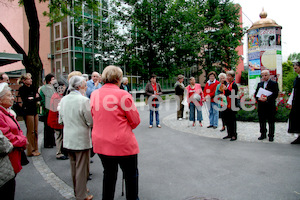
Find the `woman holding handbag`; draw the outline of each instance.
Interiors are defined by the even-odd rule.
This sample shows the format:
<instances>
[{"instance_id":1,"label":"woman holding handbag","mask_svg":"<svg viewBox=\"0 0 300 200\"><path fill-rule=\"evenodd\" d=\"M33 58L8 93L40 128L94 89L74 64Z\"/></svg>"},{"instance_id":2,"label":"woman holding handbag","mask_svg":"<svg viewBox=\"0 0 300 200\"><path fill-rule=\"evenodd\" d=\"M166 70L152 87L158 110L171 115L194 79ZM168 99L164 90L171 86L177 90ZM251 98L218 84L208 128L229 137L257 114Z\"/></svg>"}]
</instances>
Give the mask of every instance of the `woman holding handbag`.
<instances>
[{"instance_id":1,"label":"woman holding handbag","mask_svg":"<svg viewBox=\"0 0 300 200\"><path fill-rule=\"evenodd\" d=\"M187 100L189 104L190 114L189 120L194 122L193 123L192 126L195 126L195 109L197 113L197 121L199 121L199 125L202 127L203 126L202 121L203 120L202 113L202 109L204 97L202 89L200 84L195 83L195 79L194 77L190 77L190 86L189 84L186 88L187 92L187 96L188 100Z\"/></svg>"}]
</instances>

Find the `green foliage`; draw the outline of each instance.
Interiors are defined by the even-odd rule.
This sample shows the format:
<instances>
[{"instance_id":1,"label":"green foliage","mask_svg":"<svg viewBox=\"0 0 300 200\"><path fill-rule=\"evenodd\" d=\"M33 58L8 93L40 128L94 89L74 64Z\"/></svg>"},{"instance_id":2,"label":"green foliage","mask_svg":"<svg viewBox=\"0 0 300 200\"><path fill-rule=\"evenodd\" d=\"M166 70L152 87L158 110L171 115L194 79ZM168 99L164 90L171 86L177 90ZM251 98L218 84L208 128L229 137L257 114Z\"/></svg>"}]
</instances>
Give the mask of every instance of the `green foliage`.
<instances>
[{"instance_id":1,"label":"green foliage","mask_svg":"<svg viewBox=\"0 0 300 200\"><path fill-rule=\"evenodd\" d=\"M288 61L294 62L292 61L298 61L299 63L300 59L300 53L292 53L294 54L290 54L288 58Z\"/></svg>"},{"instance_id":2,"label":"green foliage","mask_svg":"<svg viewBox=\"0 0 300 200\"><path fill-rule=\"evenodd\" d=\"M128 39L123 44L124 52L121 57L119 65L125 65L127 70L134 73L138 71L141 76L145 79L152 73L168 78L189 70L195 66L203 66L204 71L209 71L214 70L221 71L221 67L234 68L237 64L238 56L235 48L240 45L240 41L244 33L239 23L239 8L229 1L211 0L190 1L178 0L174 1L168 0L155 0L151 1L143 0L139 1L127 0L120 1L114 0L111 6L115 21L120 23L128 32L121 36ZM216 31L208 33L206 30L211 28ZM197 68L196 74L203 73ZM218 68L212 63L219 63Z\"/></svg>"},{"instance_id":3,"label":"green foliage","mask_svg":"<svg viewBox=\"0 0 300 200\"><path fill-rule=\"evenodd\" d=\"M246 71L242 71L241 76L241 85L248 85L248 72L249 74L248 70L244 70Z\"/></svg>"},{"instance_id":4,"label":"green foliage","mask_svg":"<svg viewBox=\"0 0 300 200\"><path fill-rule=\"evenodd\" d=\"M50 21L47 25L48 26L54 25L53 24L61 21L68 16L72 17L76 19L83 19L79 17L82 16L82 9L84 9L90 13L94 18L98 18L101 19L101 15L99 15L100 0L66 0L51 0L51 1L48 6L49 10L44 12L43 15L49 17ZM40 2L45 2L45 0L40 0Z\"/></svg>"},{"instance_id":5,"label":"green foliage","mask_svg":"<svg viewBox=\"0 0 300 200\"><path fill-rule=\"evenodd\" d=\"M288 61L283 63L282 65L283 77L282 76L283 84L283 91L290 93L292 91L294 79L296 78L297 74L294 72L293 67L293 63L289 60ZM292 56L290 54L289 58Z\"/></svg>"}]
</instances>

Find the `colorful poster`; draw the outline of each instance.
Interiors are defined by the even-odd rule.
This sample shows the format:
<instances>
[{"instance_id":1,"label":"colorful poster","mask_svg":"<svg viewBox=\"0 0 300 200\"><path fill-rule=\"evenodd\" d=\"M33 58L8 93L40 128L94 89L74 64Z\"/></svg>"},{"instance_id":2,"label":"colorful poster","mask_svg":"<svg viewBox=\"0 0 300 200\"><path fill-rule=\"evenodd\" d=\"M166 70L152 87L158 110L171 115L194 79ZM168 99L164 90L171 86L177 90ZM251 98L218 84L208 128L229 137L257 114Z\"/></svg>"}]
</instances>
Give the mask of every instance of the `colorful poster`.
<instances>
[{"instance_id":1,"label":"colorful poster","mask_svg":"<svg viewBox=\"0 0 300 200\"><path fill-rule=\"evenodd\" d=\"M276 45L282 46L281 45L281 28L276 28Z\"/></svg>"},{"instance_id":2,"label":"colorful poster","mask_svg":"<svg viewBox=\"0 0 300 200\"><path fill-rule=\"evenodd\" d=\"M256 70L260 70L261 68L260 63L260 59L256 59L252 60L249 60L249 75L251 71L252 72Z\"/></svg>"},{"instance_id":3,"label":"colorful poster","mask_svg":"<svg viewBox=\"0 0 300 200\"><path fill-rule=\"evenodd\" d=\"M254 51L258 51L259 49L259 33L258 29L253 29L255 30L250 30L248 34L248 51L250 52Z\"/></svg>"},{"instance_id":4,"label":"colorful poster","mask_svg":"<svg viewBox=\"0 0 300 200\"><path fill-rule=\"evenodd\" d=\"M261 28L259 31L259 47L261 51L273 49L276 49L276 29L274 28Z\"/></svg>"}]
</instances>

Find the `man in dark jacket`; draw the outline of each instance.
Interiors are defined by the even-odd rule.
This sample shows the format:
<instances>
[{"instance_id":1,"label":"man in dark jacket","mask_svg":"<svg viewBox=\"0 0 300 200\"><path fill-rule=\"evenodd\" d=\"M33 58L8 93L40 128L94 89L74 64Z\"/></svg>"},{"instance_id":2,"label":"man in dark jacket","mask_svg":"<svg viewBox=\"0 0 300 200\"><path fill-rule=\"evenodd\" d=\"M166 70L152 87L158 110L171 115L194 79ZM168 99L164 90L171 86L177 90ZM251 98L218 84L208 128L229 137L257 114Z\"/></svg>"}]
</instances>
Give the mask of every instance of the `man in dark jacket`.
<instances>
[{"instance_id":1,"label":"man in dark jacket","mask_svg":"<svg viewBox=\"0 0 300 200\"><path fill-rule=\"evenodd\" d=\"M275 101L278 96L279 89L278 87L278 83L270 79L270 74L269 70L264 70L261 72L262 80L258 85L255 93L255 97L258 103L258 112L260 127L260 131L261 135L258 139L258 140L262 140L266 138L267 129L266 128L266 122L268 119L269 129L269 141L272 142L274 141L275 123L276 106ZM261 96L257 97L258 91L259 93L260 88L270 91L271 93L273 93L268 96L263 94Z\"/></svg>"},{"instance_id":2,"label":"man in dark jacket","mask_svg":"<svg viewBox=\"0 0 300 200\"><path fill-rule=\"evenodd\" d=\"M183 83L184 79L184 76L182 75L178 75L177 80L177 82L175 84L175 95L179 96L178 97L177 102L178 100L177 104L178 108L177 106L177 120L182 120L183 116L184 109L184 105L182 103L184 95L185 87Z\"/></svg>"}]
</instances>

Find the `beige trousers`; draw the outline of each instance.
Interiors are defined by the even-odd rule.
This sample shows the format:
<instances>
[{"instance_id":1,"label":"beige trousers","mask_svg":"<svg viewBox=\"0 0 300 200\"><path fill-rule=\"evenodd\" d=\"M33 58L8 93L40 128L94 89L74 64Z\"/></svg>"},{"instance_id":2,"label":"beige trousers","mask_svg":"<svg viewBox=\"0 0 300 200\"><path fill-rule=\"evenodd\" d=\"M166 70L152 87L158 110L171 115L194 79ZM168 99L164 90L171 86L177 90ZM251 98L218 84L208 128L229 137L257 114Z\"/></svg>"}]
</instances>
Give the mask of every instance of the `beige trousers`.
<instances>
[{"instance_id":1,"label":"beige trousers","mask_svg":"<svg viewBox=\"0 0 300 200\"><path fill-rule=\"evenodd\" d=\"M29 144L27 148L27 156L32 156L32 152L37 151L38 151L38 116L37 114L35 115L29 115L25 116L25 120L27 131L27 139Z\"/></svg>"},{"instance_id":2,"label":"beige trousers","mask_svg":"<svg viewBox=\"0 0 300 200\"><path fill-rule=\"evenodd\" d=\"M90 153L90 149L86 149L88 150L75 151L71 150L70 149L68 153L70 161L71 167L71 174L73 182L74 192L76 199L77 200L83 200L88 196L87 189L87 179L89 175L89 171Z\"/></svg>"}]
</instances>

